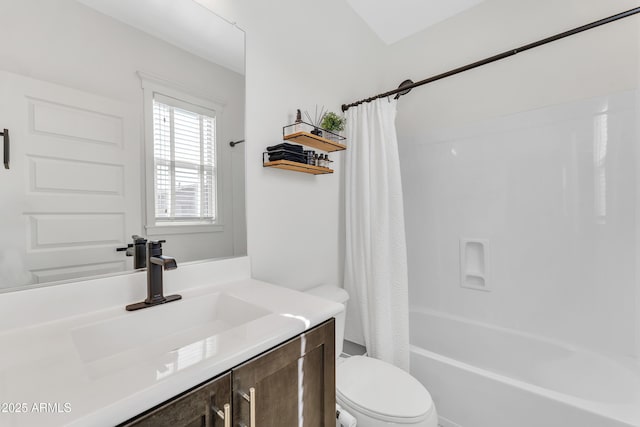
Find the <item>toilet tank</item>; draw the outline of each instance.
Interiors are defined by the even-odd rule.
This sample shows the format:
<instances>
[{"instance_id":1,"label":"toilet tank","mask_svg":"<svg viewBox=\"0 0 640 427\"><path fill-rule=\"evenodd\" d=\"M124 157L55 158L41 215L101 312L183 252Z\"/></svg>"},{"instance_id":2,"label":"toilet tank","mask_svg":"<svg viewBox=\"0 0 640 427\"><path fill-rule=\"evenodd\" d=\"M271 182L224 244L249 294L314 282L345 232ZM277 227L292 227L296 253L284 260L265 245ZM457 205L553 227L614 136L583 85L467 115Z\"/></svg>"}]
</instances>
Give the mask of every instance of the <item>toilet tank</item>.
<instances>
[{"instance_id":1,"label":"toilet tank","mask_svg":"<svg viewBox=\"0 0 640 427\"><path fill-rule=\"evenodd\" d=\"M335 347L336 357L339 357L342 352L343 348L347 302L349 298L348 293L343 289L333 285L324 285L309 289L305 292L312 295L339 303L344 305L345 310L335 316L335 341L336 339Z\"/></svg>"}]
</instances>

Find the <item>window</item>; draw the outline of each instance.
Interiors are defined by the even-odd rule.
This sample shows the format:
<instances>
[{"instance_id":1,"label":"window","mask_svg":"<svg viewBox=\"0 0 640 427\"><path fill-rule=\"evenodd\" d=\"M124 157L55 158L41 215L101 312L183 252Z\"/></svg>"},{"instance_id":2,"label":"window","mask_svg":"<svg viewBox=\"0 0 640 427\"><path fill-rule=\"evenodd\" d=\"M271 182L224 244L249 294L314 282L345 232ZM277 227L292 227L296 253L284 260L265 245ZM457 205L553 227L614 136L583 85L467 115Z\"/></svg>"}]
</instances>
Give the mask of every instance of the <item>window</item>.
<instances>
[{"instance_id":1,"label":"window","mask_svg":"<svg viewBox=\"0 0 640 427\"><path fill-rule=\"evenodd\" d=\"M223 166L219 164L218 140L221 134L221 119L224 113L224 103L217 100L204 98L194 88L166 80L152 74L138 71L143 91L144 109L145 165L145 231L147 236L164 236L180 234L224 232L223 216L225 199L222 193L220 177Z\"/></svg>"},{"instance_id":2,"label":"window","mask_svg":"<svg viewBox=\"0 0 640 427\"><path fill-rule=\"evenodd\" d=\"M155 199L154 204L156 225L184 223L215 223L217 218L216 205L216 120L214 111L160 94L153 93L153 157L154 189Z\"/></svg>"}]
</instances>

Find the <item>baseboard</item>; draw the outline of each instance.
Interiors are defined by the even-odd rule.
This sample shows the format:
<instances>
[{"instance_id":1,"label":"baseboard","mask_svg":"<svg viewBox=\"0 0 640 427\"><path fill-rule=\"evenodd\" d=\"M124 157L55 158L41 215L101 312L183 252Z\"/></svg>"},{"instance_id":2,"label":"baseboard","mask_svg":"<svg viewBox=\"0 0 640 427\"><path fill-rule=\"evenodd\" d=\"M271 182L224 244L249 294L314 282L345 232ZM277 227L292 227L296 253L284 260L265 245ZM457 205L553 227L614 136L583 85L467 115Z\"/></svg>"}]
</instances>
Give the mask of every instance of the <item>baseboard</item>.
<instances>
[{"instance_id":1,"label":"baseboard","mask_svg":"<svg viewBox=\"0 0 640 427\"><path fill-rule=\"evenodd\" d=\"M451 421L441 416L440 415L438 422L439 426L442 427L463 427L458 424Z\"/></svg>"}]
</instances>

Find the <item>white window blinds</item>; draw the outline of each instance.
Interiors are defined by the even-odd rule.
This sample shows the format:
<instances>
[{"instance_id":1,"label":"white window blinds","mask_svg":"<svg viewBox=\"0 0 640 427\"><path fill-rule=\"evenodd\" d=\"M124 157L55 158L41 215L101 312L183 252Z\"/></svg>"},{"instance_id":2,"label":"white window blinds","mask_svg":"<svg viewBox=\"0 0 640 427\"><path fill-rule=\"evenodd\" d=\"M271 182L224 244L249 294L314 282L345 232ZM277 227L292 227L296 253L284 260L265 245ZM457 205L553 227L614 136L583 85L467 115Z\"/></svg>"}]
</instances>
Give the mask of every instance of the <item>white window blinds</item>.
<instances>
[{"instance_id":1,"label":"white window blinds","mask_svg":"<svg viewBox=\"0 0 640 427\"><path fill-rule=\"evenodd\" d=\"M213 223L216 219L216 193L215 112L157 94L155 94L153 103L155 210L156 223L185 221Z\"/></svg>"}]
</instances>

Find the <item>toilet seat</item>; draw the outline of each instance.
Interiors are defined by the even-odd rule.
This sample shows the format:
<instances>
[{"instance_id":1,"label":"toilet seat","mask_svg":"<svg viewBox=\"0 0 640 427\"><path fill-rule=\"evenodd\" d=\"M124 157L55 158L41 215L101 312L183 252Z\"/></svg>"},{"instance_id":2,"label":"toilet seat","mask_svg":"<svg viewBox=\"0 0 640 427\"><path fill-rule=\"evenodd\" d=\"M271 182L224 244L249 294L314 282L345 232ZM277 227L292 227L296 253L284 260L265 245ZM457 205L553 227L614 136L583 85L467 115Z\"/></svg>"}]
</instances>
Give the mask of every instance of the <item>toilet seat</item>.
<instances>
[{"instance_id":1,"label":"toilet seat","mask_svg":"<svg viewBox=\"0 0 640 427\"><path fill-rule=\"evenodd\" d=\"M420 382L404 371L392 365L369 357L355 356L349 358L338 364L336 371L336 396L338 400L348 405L352 408L375 419L400 424L414 424L424 420L434 411L434 405L430 395Z\"/></svg>"}]
</instances>

